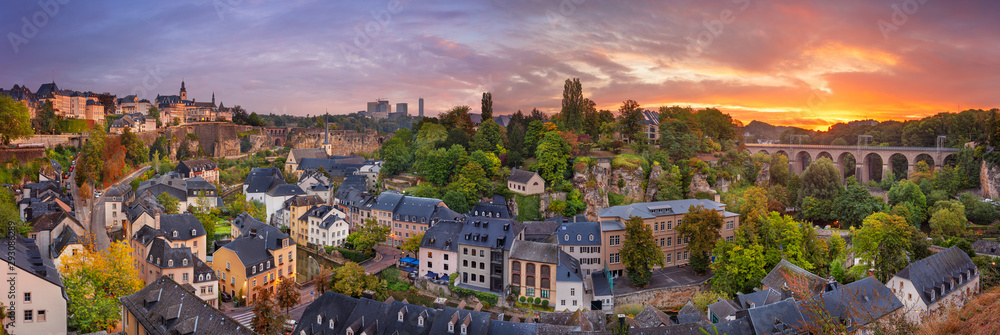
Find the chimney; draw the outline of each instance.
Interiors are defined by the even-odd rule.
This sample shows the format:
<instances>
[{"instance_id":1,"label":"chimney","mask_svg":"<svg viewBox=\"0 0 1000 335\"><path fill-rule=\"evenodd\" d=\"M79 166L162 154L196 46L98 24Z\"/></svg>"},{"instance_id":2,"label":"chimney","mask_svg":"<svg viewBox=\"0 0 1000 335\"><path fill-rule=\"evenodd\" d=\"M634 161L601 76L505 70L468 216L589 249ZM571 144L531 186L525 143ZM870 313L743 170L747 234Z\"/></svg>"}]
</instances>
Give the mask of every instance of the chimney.
<instances>
[{"instance_id":1,"label":"chimney","mask_svg":"<svg viewBox=\"0 0 1000 335\"><path fill-rule=\"evenodd\" d=\"M161 219L160 221L161 215L162 214L157 211L154 215L154 228L156 229L160 229L160 225Z\"/></svg>"}]
</instances>

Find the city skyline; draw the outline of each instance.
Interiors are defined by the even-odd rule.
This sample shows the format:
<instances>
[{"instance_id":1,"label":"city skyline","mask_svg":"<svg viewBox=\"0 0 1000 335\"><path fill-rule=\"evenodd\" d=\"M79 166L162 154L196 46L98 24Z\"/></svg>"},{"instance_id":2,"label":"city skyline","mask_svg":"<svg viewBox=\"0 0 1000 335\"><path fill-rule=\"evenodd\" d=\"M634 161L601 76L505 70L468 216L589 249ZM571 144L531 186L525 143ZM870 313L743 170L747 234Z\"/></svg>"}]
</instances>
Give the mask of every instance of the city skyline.
<instances>
[{"instance_id":1,"label":"city skyline","mask_svg":"<svg viewBox=\"0 0 1000 335\"><path fill-rule=\"evenodd\" d=\"M990 87L1000 73L999 50L989 47L999 4L983 1L932 2L927 0L814 2L690 1L612 3L580 0L452 3L441 1L381 1L366 3L320 2L272 3L226 0L173 2L136 5L121 1L80 2L56 0L5 5L0 31L8 38L0 53L4 67L0 83L6 90L17 83L33 90L54 80L62 89L139 95L147 99L176 94L183 79L192 98L207 102L214 92L218 101L264 114L320 115L327 108L336 115L357 112L379 97L416 106L420 97L426 99L426 115L434 116L456 105L469 105L477 113L482 92L491 91L498 115L537 108L549 114L559 111L564 79L581 78L585 96L595 101L600 109L616 110L623 100L632 99L649 109L672 104L719 108L745 123L754 120L821 130L834 123L856 119L901 120L973 108L994 108L999 100Z\"/></svg>"}]
</instances>

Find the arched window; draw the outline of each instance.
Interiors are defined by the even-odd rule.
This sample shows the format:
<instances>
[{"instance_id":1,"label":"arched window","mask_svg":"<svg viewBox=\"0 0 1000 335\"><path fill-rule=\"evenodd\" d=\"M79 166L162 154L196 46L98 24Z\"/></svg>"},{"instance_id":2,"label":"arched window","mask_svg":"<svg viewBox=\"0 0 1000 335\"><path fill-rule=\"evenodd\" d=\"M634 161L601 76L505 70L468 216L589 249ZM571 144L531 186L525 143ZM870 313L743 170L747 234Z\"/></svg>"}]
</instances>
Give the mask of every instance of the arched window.
<instances>
[{"instance_id":1,"label":"arched window","mask_svg":"<svg viewBox=\"0 0 1000 335\"><path fill-rule=\"evenodd\" d=\"M512 264L512 268L511 270L515 272L520 272L521 270L521 263L518 261L513 261Z\"/></svg>"},{"instance_id":2,"label":"arched window","mask_svg":"<svg viewBox=\"0 0 1000 335\"><path fill-rule=\"evenodd\" d=\"M321 325L322 323L322 315L317 315L317 324Z\"/></svg>"},{"instance_id":3,"label":"arched window","mask_svg":"<svg viewBox=\"0 0 1000 335\"><path fill-rule=\"evenodd\" d=\"M540 281L540 287L543 289L549 289L550 287L550 279L548 278L543 277Z\"/></svg>"},{"instance_id":4,"label":"arched window","mask_svg":"<svg viewBox=\"0 0 1000 335\"><path fill-rule=\"evenodd\" d=\"M577 237L577 241L581 241L582 239L582 235L578 233L576 239Z\"/></svg>"},{"instance_id":5,"label":"arched window","mask_svg":"<svg viewBox=\"0 0 1000 335\"><path fill-rule=\"evenodd\" d=\"M541 276L545 277L550 276L550 266L548 265L542 265L540 269L541 275Z\"/></svg>"},{"instance_id":6,"label":"arched window","mask_svg":"<svg viewBox=\"0 0 1000 335\"><path fill-rule=\"evenodd\" d=\"M568 234L564 234L564 241L569 241L569 236Z\"/></svg>"},{"instance_id":7,"label":"arched window","mask_svg":"<svg viewBox=\"0 0 1000 335\"><path fill-rule=\"evenodd\" d=\"M525 286L531 287L535 286L535 277L531 275L528 275L527 277L526 275Z\"/></svg>"},{"instance_id":8,"label":"arched window","mask_svg":"<svg viewBox=\"0 0 1000 335\"><path fill-rule=\"evenodd\" d=\"M529 274L535 274L535 264L531 263L527 263L526 266L526 273Z\"/></svg>"},{"instance_id":9,"label":"arched window","mask_svg":"<svg viewBox=\"0 0 1000 335\"><path fill-rule=\"evenodd\" d=\"M421 328L424 324L424 320L423 316L419 316L418 319L418 326L421 326Z\"/></svg>"},{"instance_id":10,"label":"arched window","mask_svg":"<svg viewBox=\"0 0 1000 335\"><path fill-rule=\"evenodd\" d=\"M173 260L171 259L172 260L168 260L168 267L173 267Z\"/></svg>"},{"instance_id":11,"label":"arched window","mask_svg":"<svg viewBox=\"0 0 1000 335\"><path fill-rule=\"evenodd\" d=\"M197 234L196 229L192 229L191 231L191 235L194 236L198 235Z\"/></svg>"},{"instance_id":12,"label":"arched window","mask_svg":"<svg viewBox=\"0 0 1000 335\"><path fill-rule=\"evenodd\" d=\"M178 233L175 229L173 232L172 230L172 237L176 237L174 238L178 237Z\"/></svg>"},{"instance_id":13,"label":"arched window","mask_svg":"<svg viewBox=\"0 0 1000 335\"><path fill-rule=\"evenodd\" d=\"M335 321L332 319L330 319L329 322L329 327L330 329L334 329L335 327Z\"/></svg>"},{"instance_id":14,"label":"arched window","mask_svg":"<svg viewBox=\"0 0 1000 335\"><path fill-rule=\"evenodd\" d=\"M591 233L589 236L589 240L592 241L594 240L594 234Z\"/></svg>"}]
</instances>

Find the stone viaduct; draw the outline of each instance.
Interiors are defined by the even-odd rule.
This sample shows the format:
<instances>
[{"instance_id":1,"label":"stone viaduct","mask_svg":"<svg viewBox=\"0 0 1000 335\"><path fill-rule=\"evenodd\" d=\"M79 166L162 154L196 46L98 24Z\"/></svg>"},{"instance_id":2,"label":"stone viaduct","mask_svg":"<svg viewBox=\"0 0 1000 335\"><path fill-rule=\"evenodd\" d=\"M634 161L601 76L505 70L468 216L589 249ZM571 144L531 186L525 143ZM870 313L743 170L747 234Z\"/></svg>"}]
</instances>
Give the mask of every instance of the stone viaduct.
<instances>
[{"instance_id":1,"label":"stone viaduct","mask_svg":"<svg viewBox=\"0 0 1000 335\"><path fill-rule=\"evenodd\" d=\"M954 153L958 152L960 148L940 147L894 147L872 146L843 146L784 144L746 144L746 149L752 153L762 152L768 154L779 153L789 158L789 166L792 173L800 174L815 159L826 157L832 160L843 177L845 173L844 168L845 160L849 157L854 158L857 178L859 182L865 183L872 179L873 171L882 171L881 176L886 171L890 171L897 166L892 166L892 157L905 157L907 173L912 173L917 161L926 161L936 169L943 167L945 163L954 161Z\"/></svg>"}]
</instances>

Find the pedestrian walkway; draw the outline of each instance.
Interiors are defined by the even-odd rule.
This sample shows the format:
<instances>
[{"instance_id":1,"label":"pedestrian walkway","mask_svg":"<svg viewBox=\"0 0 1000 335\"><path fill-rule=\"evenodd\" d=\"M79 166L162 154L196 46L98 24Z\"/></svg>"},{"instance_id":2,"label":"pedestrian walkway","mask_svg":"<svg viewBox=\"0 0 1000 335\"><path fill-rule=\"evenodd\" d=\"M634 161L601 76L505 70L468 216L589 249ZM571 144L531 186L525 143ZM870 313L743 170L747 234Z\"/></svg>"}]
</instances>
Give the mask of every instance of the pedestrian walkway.
<instances>
[{"instance_id":1,"label":"pedestrian walkway","mask_svg":"<svg viewBox=\"0 0 1000 335\"><path fill-rule=\"evenodd\" d=\"M238 315L231 316L235 321L246 327L250 329L252 329L251 325L250 324L252 319L254 315L252 310L237 314Z\"/></svg>"},{"instance_id":2,"label":"pedestrian walkway","mask_svg":"<svg viewBox=\"0 0 1000 335\"><path fill-rule=\"evenodd\" d=\"M396 264L402 255L402 251L393 247L385 246L376 246L373 248L376 252L376 256L370 261L366 262L361 265L365 268L365 272L369 274L377 274L386 269Z\"/></svg>"}]
</instances>

